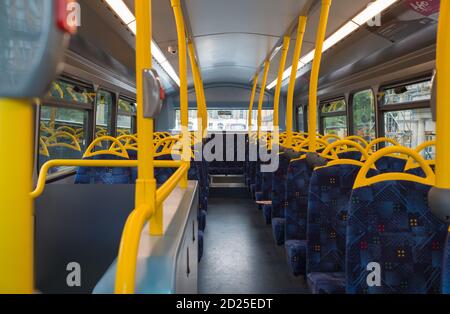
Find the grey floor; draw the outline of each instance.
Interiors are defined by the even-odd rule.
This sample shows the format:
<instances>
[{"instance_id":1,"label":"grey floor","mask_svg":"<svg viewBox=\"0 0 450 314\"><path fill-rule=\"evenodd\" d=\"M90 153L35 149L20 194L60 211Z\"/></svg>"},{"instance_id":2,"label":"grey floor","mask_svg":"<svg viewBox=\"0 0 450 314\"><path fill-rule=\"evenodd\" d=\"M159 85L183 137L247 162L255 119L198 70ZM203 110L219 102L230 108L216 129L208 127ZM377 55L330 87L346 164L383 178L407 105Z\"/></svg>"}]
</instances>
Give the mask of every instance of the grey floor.
<instances>
[{"instance_id":1,"label":"grey floor","mask_svg":"<svg viewBox=\"0 0 450 314\"><path fill-rule=\"evenodd\" d=\"M284 252L284 247L278 247L273 240L271 227L266 225L263 219L262 212L258 210L256 206L245 189L212 190L209 202L209 207L204 242L204 255L199 267L199 294L234 294L307 293L303 277L297 278L291 275L288 269Z\"/></svg>"}]
</instances>

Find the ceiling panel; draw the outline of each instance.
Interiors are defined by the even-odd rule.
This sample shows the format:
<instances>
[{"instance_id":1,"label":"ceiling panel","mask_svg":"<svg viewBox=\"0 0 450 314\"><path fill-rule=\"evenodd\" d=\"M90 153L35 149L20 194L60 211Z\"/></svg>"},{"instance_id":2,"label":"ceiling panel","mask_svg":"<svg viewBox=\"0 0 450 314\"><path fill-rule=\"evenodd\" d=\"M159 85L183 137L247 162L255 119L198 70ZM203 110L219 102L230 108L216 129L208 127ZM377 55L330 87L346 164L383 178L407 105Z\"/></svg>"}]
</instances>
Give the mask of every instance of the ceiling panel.
<instances>
[{"instance_id":1,"label":"ceiling panel","mask_svg":"<svg viewBox=\"0 0 450 314\"><path fill-rule=\"evenodd\" d=\"M280 1L266 0L190 0L185 2L186 10L199 59L200 66L205 83L227 82L248 84L252 76L276 44L304 7L306 0L284 0L280 6ZM239 74L230 75L230 70L240 68ZM219 73L213 73L214 66ZM222 80L220 71L224 73Z\"/></svg>"}]
</instances>

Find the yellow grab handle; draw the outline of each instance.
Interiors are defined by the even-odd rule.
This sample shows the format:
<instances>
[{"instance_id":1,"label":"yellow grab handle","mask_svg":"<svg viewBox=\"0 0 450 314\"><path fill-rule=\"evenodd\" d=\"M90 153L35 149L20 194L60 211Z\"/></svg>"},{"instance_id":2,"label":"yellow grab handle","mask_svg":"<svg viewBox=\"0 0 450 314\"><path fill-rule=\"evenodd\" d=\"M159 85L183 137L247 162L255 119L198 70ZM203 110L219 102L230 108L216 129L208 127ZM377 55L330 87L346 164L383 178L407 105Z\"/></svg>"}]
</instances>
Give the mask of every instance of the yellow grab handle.
<instances>
[{"instance_id":1,"label":"yellow grab handle","mask_svg":"<svg viewBox=\"0 0 450 314\"><path fill-rule=\"evenodd\" d=\"M353 189L371 185L377 183L387 181L410 181L432 186L435 181L435 174L420 154L411 149L400 146L391 146L380 150L371 155L358 174ZM414 159L424 171L426 177L424 178L414 175L406 173L383 173L370 178L366 178L369 169L373 167L378 160L383 157L394 153L403 154L408 156Z\"/></svg>"},{"instance_id":2,"label":"yellow grab handle","mask_svg":"<svg viewBox=\"0 0 450 314\"><path fill-rule=\"evenodd\" d=\"M84 153L83 158L87 158L100 155L109 154L114 155L128 159L129 159L129 156L124 146L120 141L113 137L109 136L104 136L96 139L92 142L86 150L85 155ZM94 152L93 151L93 150L97 144L98 144L103 141L110 141L114 143L117 145L120 151L116 151L102 150Z\"/></svg>"},{"instance_id":3,"label":"yellow grab handle","mask_svg":"<svg viewBox=\"0 0 450 314\"><path fill-rule=\"evenodd\" d=\"M436 141L427 141L418 146L415 150L417 153L421 153L424 149L428 147L434 146L436 145ZM406 171L411 169L417 167L417 165L412 158L408 158L407 162L404 169ZM428 165L430 165L430 166L435 164L435 160L425 160Z\"/></svg>"},{"instance_id":4,"label":"yellow grab handle","mask_svg":"<svg viewBox=\"0 0 450 314\"><path fill-rule=\"evenodd\" d=\"M353 135L354 136L349 136L345 138L347 140L358 141L365 146L363 147L366 148L369 144L365 139L359 136Z\"/></svg>"},{"instance_id":5,"label":"yellow grab handle","mask_svg":"<svg viewBox=\"0 0 450 314\"><path fill-rule=\"evenodd\" d=\"M366 150L359 144L353 141L349 140L340 140L331 144L323 151L322 156L325 157L329 158L338 159L337 151L336 153L336 148L339 148L343 146L351 147L362 154L362 160L366 160L370 157L369 156Z\"/></svg>"},{"instance_id":6,"label":"yellow grab handle","mask_svg":"<svg viewBox=\"0 0 450 314\"><path fill-rule=\"evenodd\" d=\"M366 146L366 150L369 154L372 152L372 148L376 146L377 144L385 142L386 143L390 143L395 146L400 146L400 144L395 140L390 138L384 137L379 138L375 139Z\"/></svg>"}]
</instances>

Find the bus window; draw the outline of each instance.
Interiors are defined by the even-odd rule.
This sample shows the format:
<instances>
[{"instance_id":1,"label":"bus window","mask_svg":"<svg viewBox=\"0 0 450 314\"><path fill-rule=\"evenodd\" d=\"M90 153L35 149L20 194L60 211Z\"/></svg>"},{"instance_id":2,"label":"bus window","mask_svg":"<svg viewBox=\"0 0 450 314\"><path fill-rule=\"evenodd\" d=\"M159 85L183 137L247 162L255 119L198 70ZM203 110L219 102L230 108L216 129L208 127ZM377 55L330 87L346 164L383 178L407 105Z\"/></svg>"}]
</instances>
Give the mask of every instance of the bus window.
<instances>
[{"instance_id":1,"label":"bus window","mask_svg":"<svg viewBox=\"0 0 450 314\"><path fill-rule=\"evenodd\" d=\"M119 99L118 105L117 128L117 136L126 135L131 135L135 133L136 127L136 105L132 102L121 99Z\"/></svg>"},{"instance_id":2,"label":"bus window","mask_svg":"<svg viewBox=\"0 0 450 314\"><path fill-rule=\"evenodd\" d=\"M413 109L394 111L388 111L384 113L385 136L396 139L401 145L411 148L415 148L423 142L435 139L435 123L432 119L431 109L427 108L423 108L419 109ZM423 152L425 158L430 159L434 159L434 147Z\"/></svg>"},{"instance_id":3,"label":"bus window","mask_svg":"<svg viewBox=\"0 0 450 314\"><path fill-rule=\"evenodd\" d=\"M435 122L433 122L430 106L431 92L431 80L423 81L389 87L383 89L382 97L379 108L383 114L384 128L384 133L386 137L390 137L395 139L402 145L410 148L414 148L426 141L435 140ZM422 152L425 158L430 159L434 159L434 148L432 147Z\"/></svg>"},{"instance_id":4,"label":"bus window","mask_svg":"<svg viewBox=\"0 0 450 314\"><path fill-rule=\"evenodd\" d=\"M88 122L89 110L92 110L93 102L95 97L92 89L76 85L62 81L56 81L52 83L49 93L46 98L42 101L43 105L40 107L39 150L37 161L39 170L46 161L57 159L77 159L81 158L87 146ZM49 173L54 173L65 170L66 167L51 168Z\"/></svg>"},{"instance_id":5,"label":"bus window","mask_svg":"<svg viewBox=\"0 0 450 314\"><path fill-rule=\"evenodd\" d=\"M399 86L384 90L384 95L382 105L395 105L416 102L425 101L429 101L431 98L431 79L423 82L415 83L408 85Z\"/></svg>"},{"instance_id":6,"label":"bus window","mask_svg":"<svg viewBox=\"0 0 450 314\"><path fill-rule=\"evenodd\" d=\"M248 118L249 110L243 109L208 109L208 131L248 131ZM262 124L261 129L264 131L273 130L273 110L262 110ZM189 131L197 130L197 110L189 110ZM175 131L181 131L180 110L175 110ZM257 123L257 111L253 111L252 118L254 128L256 129Z\"/></svg>"},{"instance_id":7,"label":"bus window","mask_svg":"<svg viewBox=\"0 0 450 314\"><path fill-rule=\"evenodd\" d=\"M324 135L329 134L335 134L342 138L346 137L348 135L346 109L346 104L344 99L339 100L325 103L322 106L320 116L321 114L321 125Z\"/></svg>"},{"instance_id":8,"label":"bus window","mask_svg":"<svg viewBox=\"0 0 450 314\"><path fill-rule=\"evenodd\" d=\"M55 141L59 143L59 138L55 138L55 134L62 133L73 135L77 140L83 152L86 147L87 122L88 116L88 112L84 110L51 107L45 105L41 107L41 113L40 117L41 127L40 134L45 143L54 143ZM61 154L51 159L63 159L68 156ZM69 137L60 139L65 143L71 143Z\"/></svg>"},{"instance_id":9,"label":"bus window","mask_svg":"<svg viewBox=\"0 0 450 314\"><path fill-rule=\"evenodd\" d=\"M99 91L97 94L96 113L96 135L95 133L96 138L99 137L112 134L111 123L112 110L113 102L113 97L111 93L103 91Z\"/></svg>"},{"instance_id":10,"label":"bus window","mask_svg":"<svg viewBox=\"0 0 450 314\"><path fill-rule=\"evenodd\" d=\"M361 136L369 142L375 138L376 134L375 101L374 95L371 89L368 89L354 94L353 99L352 107L353 121L353 131L354 135Z\"/></svg>"},{"instance_id":11,"label":"bus window","mask_svg":"<svg viewBox=\"0 0 450 314\"><path fill-rule=\"evenodd\" d=\"M299 106L297 109L297 131L302 132L306 131L305 130L305 116L303 106Z\"/></svg>"}]
</instances>

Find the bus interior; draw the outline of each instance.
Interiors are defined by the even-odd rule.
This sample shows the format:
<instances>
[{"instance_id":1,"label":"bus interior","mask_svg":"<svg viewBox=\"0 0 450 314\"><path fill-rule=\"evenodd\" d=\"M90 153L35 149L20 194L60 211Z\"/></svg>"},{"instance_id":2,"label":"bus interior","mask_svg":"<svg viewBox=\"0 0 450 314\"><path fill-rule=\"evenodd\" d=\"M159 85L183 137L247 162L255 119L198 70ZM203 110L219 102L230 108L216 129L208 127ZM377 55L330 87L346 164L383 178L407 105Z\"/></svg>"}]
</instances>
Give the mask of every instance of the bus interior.
<instances>
[{"instance_id":1,"label":"bus interior","mask_svg":"<svg viewBox=\"0 0 450 314\"><path fill-rule=\"evenodd\" d=\"M447 120L450 74L450 1L443 0L173 0L0 0L0 201L0 293L85 294L450 294L450 124Z\"/></svg>"}]
</instances>

